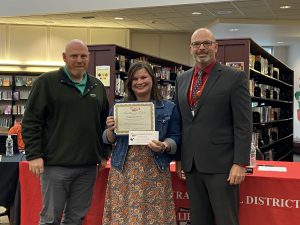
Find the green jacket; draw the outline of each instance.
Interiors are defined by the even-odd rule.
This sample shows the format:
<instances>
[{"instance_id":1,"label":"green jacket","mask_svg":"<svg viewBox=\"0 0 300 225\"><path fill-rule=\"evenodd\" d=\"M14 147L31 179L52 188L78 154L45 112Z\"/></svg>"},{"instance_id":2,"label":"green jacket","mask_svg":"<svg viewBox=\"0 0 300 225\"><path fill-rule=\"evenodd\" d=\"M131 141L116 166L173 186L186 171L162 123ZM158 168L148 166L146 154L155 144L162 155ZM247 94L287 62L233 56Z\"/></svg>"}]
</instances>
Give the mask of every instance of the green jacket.
<instances>
[{"instance_id":1,"label":"green jacket","mask_svg":"<svg viewBox=\"0 0 300 225\"><path fill-rule=\"evenodd\" d=\"M105 123L109 110L109 104L107 99L105 87L99 80L92 76L88 75L87 84L83 96L79 91L72 83L61 67L58 71L54 71L43 74L34 82L26 107L22 125L22 134L25 145L25 151L27 160L32 160L41 157L44 159L45 165L68 166L73 166L94 165L101 162L101 158L106 158L110 155L111 149L110 145L104 144L102 140L102 135L105 128Z\"/></svg>"}]
</instances>

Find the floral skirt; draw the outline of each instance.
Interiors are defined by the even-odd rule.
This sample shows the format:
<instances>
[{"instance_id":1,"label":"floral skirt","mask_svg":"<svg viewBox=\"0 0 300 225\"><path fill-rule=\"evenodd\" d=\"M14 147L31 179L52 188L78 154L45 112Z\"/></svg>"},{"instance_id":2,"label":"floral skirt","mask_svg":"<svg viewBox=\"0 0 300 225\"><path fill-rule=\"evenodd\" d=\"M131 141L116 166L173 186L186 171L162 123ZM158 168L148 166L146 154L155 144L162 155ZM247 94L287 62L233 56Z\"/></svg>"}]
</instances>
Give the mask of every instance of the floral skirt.
<instances>
[{"instance_id":1,"label":"floral skirt","mask_svg":"<svg viewBox=\"0 0 300 225\"><path fill-rule=\"evenodd\" d=\"M151 224L158 225L176 225L176 220L175 209L170 171L162 172L158 169L150 150L147 146L131 146L128 153L122 173L112 167L110 169L107 187L106 196L103 219L103 225L147 225Z\"/></svg>"}]
</instances>

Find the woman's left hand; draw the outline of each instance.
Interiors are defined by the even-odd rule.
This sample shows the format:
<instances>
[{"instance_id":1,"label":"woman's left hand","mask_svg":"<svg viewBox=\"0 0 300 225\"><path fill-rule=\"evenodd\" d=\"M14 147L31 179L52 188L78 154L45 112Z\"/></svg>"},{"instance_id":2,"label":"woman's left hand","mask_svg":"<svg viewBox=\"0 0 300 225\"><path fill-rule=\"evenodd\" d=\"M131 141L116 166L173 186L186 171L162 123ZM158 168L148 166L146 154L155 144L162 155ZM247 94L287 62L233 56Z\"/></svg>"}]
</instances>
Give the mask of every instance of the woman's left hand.
<instances>
[{"instance_id":1,"label":"woman's left hand","mask_svg":"<svg viewBox=\"0 0 300 225\"><path fill-rule=\"evenodd\" d=\"M166 142L156 141L158 140L152 140L148 145L148 146L152 151L157 152L163 152L166 148L167 144L166 146Z\"/></svg>"}]
</instances>

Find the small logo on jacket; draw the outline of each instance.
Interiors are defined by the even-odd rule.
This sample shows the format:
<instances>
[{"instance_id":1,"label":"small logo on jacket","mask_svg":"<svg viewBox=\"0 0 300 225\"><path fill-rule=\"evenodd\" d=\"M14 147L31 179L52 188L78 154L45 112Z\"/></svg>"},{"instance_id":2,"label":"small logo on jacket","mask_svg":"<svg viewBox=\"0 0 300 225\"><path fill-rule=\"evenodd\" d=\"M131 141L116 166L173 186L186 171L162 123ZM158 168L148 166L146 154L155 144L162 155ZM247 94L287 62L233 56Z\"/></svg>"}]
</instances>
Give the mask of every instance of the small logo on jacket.
<instances>
[{"instance_id":1,"label":"small logo on jacket","mask_svg":"<svg viewBox=\"0 0 300 225\"><path fill-rule=\"evenodd\" d=\"M90 94L91 97L96 97L96 94Z\"/></svg>"}]
</instances>

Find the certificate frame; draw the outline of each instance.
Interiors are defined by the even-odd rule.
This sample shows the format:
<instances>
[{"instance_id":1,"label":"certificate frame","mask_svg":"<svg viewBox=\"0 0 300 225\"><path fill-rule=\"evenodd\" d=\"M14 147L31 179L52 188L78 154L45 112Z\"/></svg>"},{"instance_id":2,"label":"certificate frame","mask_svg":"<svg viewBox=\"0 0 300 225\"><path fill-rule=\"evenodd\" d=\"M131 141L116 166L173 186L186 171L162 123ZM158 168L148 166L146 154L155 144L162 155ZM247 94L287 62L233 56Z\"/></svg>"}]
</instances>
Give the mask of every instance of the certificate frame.
<instances>
[{"instance_id":1,"label":"certificate frame","mask_svg":"<svg viewBox=\"0 0 300 225\"><path fill-rule=\"evenodd\" d=\"M130 131L155 131L155 105L151 102L132 102L128 103L116 103L114 106L114 112L115 126L116 124L115 130L116 135L128 135Z\"/></svg>"}]
</instances>

